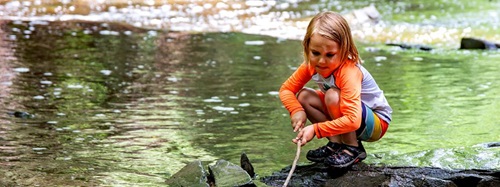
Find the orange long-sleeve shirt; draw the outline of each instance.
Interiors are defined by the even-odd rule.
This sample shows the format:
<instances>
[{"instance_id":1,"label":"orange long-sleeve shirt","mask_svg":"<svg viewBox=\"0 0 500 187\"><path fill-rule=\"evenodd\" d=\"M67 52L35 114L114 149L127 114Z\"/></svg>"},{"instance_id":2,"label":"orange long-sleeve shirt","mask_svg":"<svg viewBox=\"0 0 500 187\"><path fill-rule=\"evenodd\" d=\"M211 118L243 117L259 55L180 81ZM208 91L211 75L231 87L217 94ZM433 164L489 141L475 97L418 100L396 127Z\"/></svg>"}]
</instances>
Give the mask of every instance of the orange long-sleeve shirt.
<instances>
[{"instance_id":1,"label":"orange long-sleeve shirt","mask_svg":"<svg viewBox=\"0 0 500 187\"><path fill-rule=\"evenodd\" d=\"M289 111L292 117L296 112L305 110L303 108L297 99L296 95L313 77L318 82L324 81L324 84L335 84L330 86L337 87L340 91L340 111L342 116L334 120L322 122L314 124L314 128L317 138L332 136L354 131L358 129L361 123L362 118L361 97L363 74L359 67L353 63L345 63L335 70L331 76L325 79L315 72L314 67L309 67L306 63L302 63L298 68L282 85L279 92L279 96L285 108ZM324 91L324 88L320 88Z\"/></svg>"}]
</instances>

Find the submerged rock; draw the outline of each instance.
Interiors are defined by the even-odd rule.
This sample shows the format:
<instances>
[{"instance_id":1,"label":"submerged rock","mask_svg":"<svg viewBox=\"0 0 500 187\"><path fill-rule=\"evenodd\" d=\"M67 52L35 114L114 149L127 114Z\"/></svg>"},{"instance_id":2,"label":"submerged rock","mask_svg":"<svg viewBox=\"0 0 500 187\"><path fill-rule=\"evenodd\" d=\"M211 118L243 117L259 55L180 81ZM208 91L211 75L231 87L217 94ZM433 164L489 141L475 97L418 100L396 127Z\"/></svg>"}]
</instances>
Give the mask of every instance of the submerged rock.
<instances>
[{"instance_id":1,"label":"submerged rock","mask_svg":"<svg viewBox=\"0 0 500 187\"><path fill-rule=\"evenodd\" d=\"M336 170L332 170L322 164L316 164L297 166L288 186L312 187L321 186L338 186L351 187L363 186L367 187L374 186L412 186L423 187L446 186L500 186L500 171L474 170L448 170L439 168L423 167L384 167L370 166L363 163L359 163L348 169ZM261 178L262 182L270 186L282 186L288 174L291 167L289 166L278 172L273 173L272 175Z\"/></svg>"},{"instance_id":2,"label":"submerged rock","mask_svg":"<svg viewBox=\"0 0 500 187\"><path fill-rule=\"evenodd\" d=\"M414 44L398 43L386 43L387 46L394 46L399 47L406 50L413 49L427 51L431 51L433 48L429 46L418 44Z\"/></svg>"},{"instance_id":3,"label":"submerged rock","mask_svg":"<svg viewBox=\"0 0 500 187\"><path fill-rule=\"evenodd\" d=\"M28 119L33 118L36 116L27 112L19 111L15 111L13 112L8 112L6 113L10 116L12 116L23 119Z\"/></svg>"}]
</instances>

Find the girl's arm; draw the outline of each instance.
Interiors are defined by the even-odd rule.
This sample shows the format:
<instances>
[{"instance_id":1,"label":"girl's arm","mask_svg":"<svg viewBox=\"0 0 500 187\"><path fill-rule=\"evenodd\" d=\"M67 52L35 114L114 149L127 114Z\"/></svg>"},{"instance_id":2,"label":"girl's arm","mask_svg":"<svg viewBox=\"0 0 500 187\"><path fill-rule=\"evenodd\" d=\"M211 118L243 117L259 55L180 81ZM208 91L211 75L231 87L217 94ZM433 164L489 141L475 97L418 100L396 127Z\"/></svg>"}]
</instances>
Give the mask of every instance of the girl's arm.
<instances>
[{"instance_id":1,"label":"girl's arm","mask_svg":"<svg viewBox=\"0 0 500 187\"><path fill-rule=\"evenodd\" d=\"M361 123L362 116L361 99L361 87L362 83L363 75L360 69L354 64L346 64L342 69L335 74L336 80L336 84L340 90L340 111L342 115L340 118L335 119L331 121L322 122L314 124L314 128L317 138L327 137L346 133L354 131L358 129Z\"/></svg>"},{"instance_id":2,"label":"girl's arm","mask_svg":"<svg viewBox=\"0 0 500 187\"><path fill-rule=\"evenodd\" d=\"M311 79L312 75L307 64L304 61L297 69L282 85L279 92L279 96L285 108L290 112L290 116L293 116L296 112L300 111L304 111L303 107L300 104L296 97L296 95L305 85Z\"/></svg>"}]
</instances>

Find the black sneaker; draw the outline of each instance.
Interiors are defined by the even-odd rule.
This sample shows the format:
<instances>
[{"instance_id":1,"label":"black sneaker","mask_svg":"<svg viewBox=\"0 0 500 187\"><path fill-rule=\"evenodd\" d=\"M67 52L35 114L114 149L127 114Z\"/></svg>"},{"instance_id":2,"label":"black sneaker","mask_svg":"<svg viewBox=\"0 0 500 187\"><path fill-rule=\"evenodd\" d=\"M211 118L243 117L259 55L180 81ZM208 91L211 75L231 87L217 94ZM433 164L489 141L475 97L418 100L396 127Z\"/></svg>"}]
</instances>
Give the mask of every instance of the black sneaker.
<instances>
[{"instance_id":1,"label":"black sneaker","mask_svg":"<svg viewBox=\"0 0 500 187\"><path fill-rule=\"evenodd\" d=\"M306 156L307 159L313 162L315 162L319 163L324 162L325 158L331 155L340 149L343 146L339 143L331 142L329 141L326 145L314 150L309 150Z\"/></svg>"},{"instance_id":2,"label":"black sneaker","mask_svg":"<svg viewBox=\"0 0 500 187\"><path fill-rule=\"evenodd\" d=\"M362 144L358 144L360 145L357 147L347 145L343 145L341 149L334 154L330 156L328 156L325 160L325 164L331 167L338 168L344 168L352 165L361 161L365 159L367 155ZM346 153L346 151L352 154L352 155Z\"/></svg>"}]
</instances>

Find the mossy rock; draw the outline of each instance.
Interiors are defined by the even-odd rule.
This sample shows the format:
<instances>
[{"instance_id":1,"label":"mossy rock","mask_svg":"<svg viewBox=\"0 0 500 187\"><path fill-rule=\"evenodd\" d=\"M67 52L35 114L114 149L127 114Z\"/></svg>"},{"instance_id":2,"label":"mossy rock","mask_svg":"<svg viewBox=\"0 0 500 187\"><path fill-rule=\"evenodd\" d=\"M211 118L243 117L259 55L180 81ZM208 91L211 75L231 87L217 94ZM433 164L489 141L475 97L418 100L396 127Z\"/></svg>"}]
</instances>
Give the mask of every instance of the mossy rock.
<instances>
[{"instance_id":1,"label":"mossy rock","mask_svg":"<svg viewBox=\"0 0 500 187\"><path fill-rule=\"evenodd\" d=\"M206 173L202 164L201 161L197 160L188 164L175 174L166 181L167 185L168 185L172 187L209 187L209 186L207 182L207 173Z\"/></svg>"},{"instance_id":2,"label":"mossy rock","mask_svg":"<svg viewBox=\"0 0 500 187\"><path fill-rule=\"evenodd\" d=\"M245 186L253 184L252 179L248 173L239 166L229 162L225 160L219 160L213 165L209 166L210 176L214 178L215 186L220 187L228 187L241 186Z\"/></svg>"}]
</instances>

